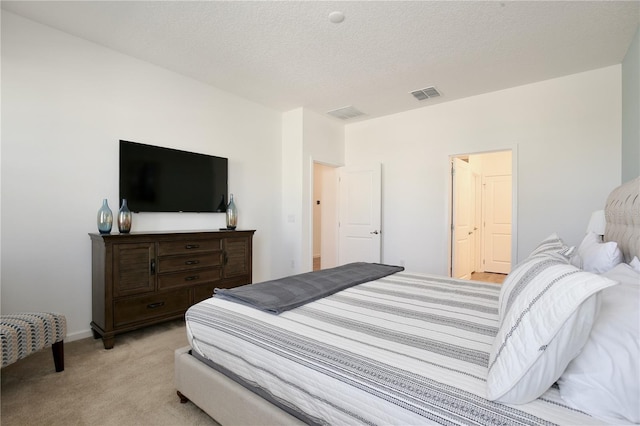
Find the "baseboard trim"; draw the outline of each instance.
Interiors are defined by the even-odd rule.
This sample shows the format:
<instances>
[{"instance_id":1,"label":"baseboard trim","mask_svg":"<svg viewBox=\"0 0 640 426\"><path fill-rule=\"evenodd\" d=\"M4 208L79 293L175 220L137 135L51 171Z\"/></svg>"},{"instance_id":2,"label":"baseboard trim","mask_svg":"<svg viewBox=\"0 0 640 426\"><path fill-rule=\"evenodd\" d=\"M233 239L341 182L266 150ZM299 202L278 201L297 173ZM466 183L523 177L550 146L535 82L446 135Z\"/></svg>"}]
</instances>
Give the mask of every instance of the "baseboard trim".
<instances>
[{"instance_id":1,"label":"baseboard trim","mask_svg":"<svg viewBox=\"0 0 640 426\"><path fill-rule=\"evenodd\" d=\"M63 340L66 342L70 342L90 337L93 337L93 333L90 329L72 333L68 333L65 339Z\"/></svg>"}]
</instances>

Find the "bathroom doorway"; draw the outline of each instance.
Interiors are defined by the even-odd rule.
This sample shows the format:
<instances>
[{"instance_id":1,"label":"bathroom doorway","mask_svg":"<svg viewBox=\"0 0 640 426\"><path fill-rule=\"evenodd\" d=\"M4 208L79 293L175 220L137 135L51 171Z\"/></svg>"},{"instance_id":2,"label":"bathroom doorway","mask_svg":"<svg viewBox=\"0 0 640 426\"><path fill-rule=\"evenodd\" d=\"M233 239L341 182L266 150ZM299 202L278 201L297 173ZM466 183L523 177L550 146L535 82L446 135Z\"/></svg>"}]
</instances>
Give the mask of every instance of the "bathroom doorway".
<instances>
[{"instance_id":1,"label":"bathroom doorway","mask_svg":"<svg viewBox=\"0 0 640 426\"><path fill-rule=\"evenodd\" d=\"M460 155L455 155L450 158L451 169L450 242L450 275L455 278L480 280L494 282L502 282L511 269L513 213L513 158L511 150L494 152Z\"/></svg>"}]
</instances>

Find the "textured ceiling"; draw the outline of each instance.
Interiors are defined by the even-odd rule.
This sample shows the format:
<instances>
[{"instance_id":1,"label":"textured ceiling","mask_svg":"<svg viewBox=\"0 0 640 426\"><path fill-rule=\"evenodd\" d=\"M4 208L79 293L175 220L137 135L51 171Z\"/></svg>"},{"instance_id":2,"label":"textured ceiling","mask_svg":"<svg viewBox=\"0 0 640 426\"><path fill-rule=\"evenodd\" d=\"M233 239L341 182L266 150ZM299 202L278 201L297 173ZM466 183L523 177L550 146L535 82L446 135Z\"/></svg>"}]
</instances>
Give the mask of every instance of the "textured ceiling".
<instances>
[{"instance_id":1,"label":"textured ceiling","mask_svg":"<svg viewBox=\"0 0 640 426\"><path fill-rule=\"evenodd\" d=\"M184 1L2 1L2 8L132 56L183 74L280 111L304 107L323 114L330 110L351 105L368 115L350 121L384 115L621 63L640 22L640 2L594 1L506 1L500 2L414 1L304 2ZM434 85L443 95L439 98L419 102L408 92ZM340 25L329 22L328 14L339 10L347 17Z\"/></svg>"}]
</instances>

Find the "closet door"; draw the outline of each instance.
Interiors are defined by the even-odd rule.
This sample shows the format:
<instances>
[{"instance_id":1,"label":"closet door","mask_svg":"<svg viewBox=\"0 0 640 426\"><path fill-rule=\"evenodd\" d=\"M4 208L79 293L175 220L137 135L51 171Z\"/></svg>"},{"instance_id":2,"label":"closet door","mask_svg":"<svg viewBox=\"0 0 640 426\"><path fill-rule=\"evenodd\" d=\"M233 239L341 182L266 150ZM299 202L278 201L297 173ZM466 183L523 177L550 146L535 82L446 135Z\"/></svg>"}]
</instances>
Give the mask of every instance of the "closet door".
<instances>
[{"instance_id":1,"label":"closet door","mask_svg":"<svg viewBox=\"0 0 640 426\"><path fill-rule=\"evenodd\" d=\"M381 164L377 163L359 167L352 166L340 168L339 177L339 264L341 265L353 262L365 262L380 263L381 253Z\"/></svg>"},{"instance_id":2,"label":"closet door","mask_svg":"<svg viewBox=\"0 0 640 426\"><path fill-rule=\"evenodd\" d=\"M501 176L489 176L485 177L485 215L484 238L484 253L485 257L484 266L484 271L489 272L509 274L511 266L511 242L512 216L511 212L512 206L512 180L511 175L505 175Z\"/></svg>"}]
</instances>

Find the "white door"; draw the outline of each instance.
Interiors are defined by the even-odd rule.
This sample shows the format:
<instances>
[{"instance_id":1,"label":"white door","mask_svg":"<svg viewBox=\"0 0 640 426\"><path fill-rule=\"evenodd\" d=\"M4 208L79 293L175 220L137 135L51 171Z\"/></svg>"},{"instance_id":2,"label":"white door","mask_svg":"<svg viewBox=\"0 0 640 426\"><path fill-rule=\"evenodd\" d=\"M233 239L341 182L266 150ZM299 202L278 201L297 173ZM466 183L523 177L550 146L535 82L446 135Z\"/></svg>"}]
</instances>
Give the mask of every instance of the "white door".
<instances>
[{"instance_id":1,"label":"white door","mask_svg":"<svg viewBox=\"0 0 640 426\"><path fill-rule=\"evenodd\" d=\"M485 200L484 249L485 258L484 271L489 272L502 273L506 274L510 272L511 264L511 239L512 217L511 213L512 203L512 179L510 175L506 176L487 176L485 179Z\"/></svg>"},{"instance_id":2,"label":"white door","mask_svg":"<svg viewBox=\"0 0 640 426\"><path fill-rule=\"evenodd\" d=\"M379 263L381 252L381 164L357 167L353 166L340 168L339 177L340 210L339 221L339 265L358 261Z\"/></svg>"},{"instance_id":3,"label":"white door","mask_svg":"<svg viewBox=\"0 0 640 426\"><path fill-rule=\"evenodd\" d=\"M480 174L473 172L473 191L472 199L474 204L473 211L473 232L471 236L472 238L472 271L482 271L482 236L481 232L482 226L482 178Z\"/></svg>"},{"instance_id":4,"label":"white door","mask_svg":"<svg viewBox=\"0 0 640 426\"><path fill-rule=\"evenodd\" d=\"M472 270L472 251L473 217L474 203L472 203L472 173L470 165L466 162L458 158L453 158L452 185L453 194L452 199L452 276L456 278L465 279L470 279Z\"/></svg>"}]
</instances>

